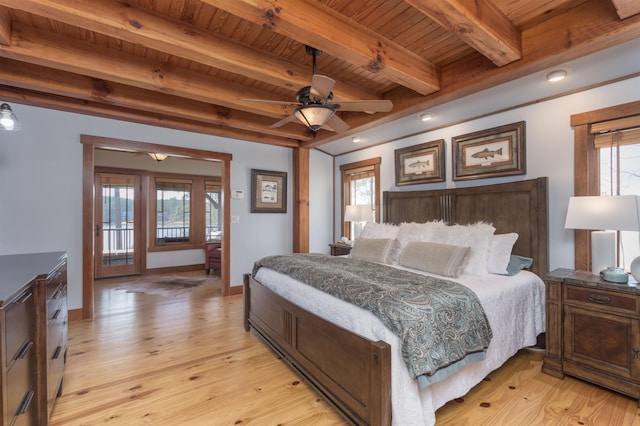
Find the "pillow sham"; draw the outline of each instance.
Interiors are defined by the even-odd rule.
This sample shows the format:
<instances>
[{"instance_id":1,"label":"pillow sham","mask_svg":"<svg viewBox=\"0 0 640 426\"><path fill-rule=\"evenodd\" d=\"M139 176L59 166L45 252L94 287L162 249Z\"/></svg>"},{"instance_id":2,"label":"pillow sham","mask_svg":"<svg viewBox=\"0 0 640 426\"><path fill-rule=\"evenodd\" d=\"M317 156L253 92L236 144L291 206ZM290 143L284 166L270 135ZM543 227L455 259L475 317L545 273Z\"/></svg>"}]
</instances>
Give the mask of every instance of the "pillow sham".
<instances>
[{"instance_id":1,"label":"pillow sham","mask_svg":"<svg viewBox=\"0 0 640 426\"><path fill-rule=\"evenodd\" d=\"M468 262L471 252L471 248L437 243L412 241L408 243L400 255L399 264L406 267L449 277L459 277Z\"/></svg>"},{"instance_id":2,"label":"pillow sham","mask_svg":"<svg viewBox=\"0 0 640 426\"><path fill-rule=\"evenodd\" d=\"M489 273L504 275L508 273L507 268L511 259L511 253L514 245L518 237L518 233L509 233L507 234L501 234L493 235L490 242L489 247L487 269Z\"/></svg>"},{"instance_id":3,"label":"pillow sham","mask_svg":"<svg viewBox=\"0 0 640 426\"><path fill-rule=\"evenodd\" d=\"M377 239L394 239L398 236L399 228L397 225L382 223L370 222L366 222L365 226L360 234L360 238Z\"/></svg>"},{"instance_id":4,"label":"pillow sham","mask_svg":"<svg viewBox=\"0 0 640 426\"><path fill-rule=\"evenodd\" d=\"M393 251L395 240L388 238L359 238L355 240L352 248L349 257L364 260L382 263L390 263L391 255Z\"/></svg>"}]
</instances>

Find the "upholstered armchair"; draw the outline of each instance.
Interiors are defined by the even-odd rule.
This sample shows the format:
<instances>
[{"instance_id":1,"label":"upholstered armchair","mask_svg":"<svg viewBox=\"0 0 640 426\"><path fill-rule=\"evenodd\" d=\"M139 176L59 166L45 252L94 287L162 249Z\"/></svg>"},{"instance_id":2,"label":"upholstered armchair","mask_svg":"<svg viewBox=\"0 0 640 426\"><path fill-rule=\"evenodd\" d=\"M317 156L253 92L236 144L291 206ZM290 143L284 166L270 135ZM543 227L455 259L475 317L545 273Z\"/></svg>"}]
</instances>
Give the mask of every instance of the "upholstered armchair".
<instances>
[{"instance_id":1,"label":"upholstered armchair","mask_svg":"<svg viewBox=\"0 0 640 426\"><path fill-rule=\"evenodd\" d=\"M211 270L221 270L221 257L222 251L220 242L215 242L207 242L203 244L205 252L205 269L207 274L209 274Z\"/></svg>"}]
</instances>

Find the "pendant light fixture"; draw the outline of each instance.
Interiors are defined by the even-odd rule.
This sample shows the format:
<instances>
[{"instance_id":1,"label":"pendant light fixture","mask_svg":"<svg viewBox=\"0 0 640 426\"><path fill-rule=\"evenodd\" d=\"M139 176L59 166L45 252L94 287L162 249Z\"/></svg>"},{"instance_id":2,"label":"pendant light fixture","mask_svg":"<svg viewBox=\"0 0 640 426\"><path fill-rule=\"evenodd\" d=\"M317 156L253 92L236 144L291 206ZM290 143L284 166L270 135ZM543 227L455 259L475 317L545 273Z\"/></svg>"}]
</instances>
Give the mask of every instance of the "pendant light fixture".
<instances>
[{"instance_id":1,"label":"pendant light fixture","mask_svg":"<svg viewBox=\"0 0 640 426\"><path fill-rule=\"evenodd\" d=\"M149 156L158 162L160 162L166 159L168 156L167 154L159 153L148 153Z\"/></svg>"},{"instance_id":2,"label":"pendant light fixture","mask_svg":"<svg viewBox=\"0 0 640 426\"><path fill-rule=\"evenodd\" d=\"M9 104L3 102L0 106L0 129L8 131L15 131L20 130L20 124L17 118L13 112Z\"/></svg>"}]
</instances>

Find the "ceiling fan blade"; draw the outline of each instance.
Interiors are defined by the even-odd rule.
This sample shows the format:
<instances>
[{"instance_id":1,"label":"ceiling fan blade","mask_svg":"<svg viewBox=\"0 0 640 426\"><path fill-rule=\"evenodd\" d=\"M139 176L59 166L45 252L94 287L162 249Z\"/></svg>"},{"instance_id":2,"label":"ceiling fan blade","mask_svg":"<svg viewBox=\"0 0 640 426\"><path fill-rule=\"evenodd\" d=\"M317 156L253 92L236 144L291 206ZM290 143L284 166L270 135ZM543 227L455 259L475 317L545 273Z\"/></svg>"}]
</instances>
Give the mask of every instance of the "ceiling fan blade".
<instances>
[{"instance_id":1,"label":"ceiling fan blade","mask_svg":"<svg viewBox=\"0 0 640 426\"><path fill-rule=\"evenodd\" d=\"M390 111L393 107L392 101L388 100L359 100L354 101L341 101L335 102L340 105L339 111L361 111L369 113L378 112L386 112Z\"/></svg>"},{"instance_id":2,"label":"ceiling fan blade","mask_svg":"<svg viewBox=\"0 0 640 426\"><path fill-rule=\"evenodd\" d=\"M240 101L251 102L255 102L271 104L282 105L295 106L299 106L300 104L296 102L280 101L273 100L255 99L239 99Z\"/></svg>"},{"instance_id":3,"label":"ceiling fan blade","mask_svg":"<svg viewBox=\"0 0 640 426\"><path fill-rule=\"evenodd\" d=\"M350 127L349 125L336 115L334 114L326 123L327 127L331 129L337 133L342 133L347 131Z\"/></svg>"},{"instance_id":4,"label":"ceiling fan blade","mask_svg":"<svg viewBox=\"0 0 640 426\"><path fill-rule=\"evenodd\" d=\"M279 121L275 123L270 126L272 128L277 128L282 126L292 121L297 120L295 116L292 114Z\"/></svg>"},{"instance_id":5,"label":"ceiling fan blade","mask_svg":"<svg viewBox=\"0 0 640 426\"><path fill-rule=\"evenodd\" d=\"M336 81L324 75L314 74L312 78L312 83L310 93L312 96L321 98L323 101L327 99L331 92Z\"/></svg>"}]
</instances>

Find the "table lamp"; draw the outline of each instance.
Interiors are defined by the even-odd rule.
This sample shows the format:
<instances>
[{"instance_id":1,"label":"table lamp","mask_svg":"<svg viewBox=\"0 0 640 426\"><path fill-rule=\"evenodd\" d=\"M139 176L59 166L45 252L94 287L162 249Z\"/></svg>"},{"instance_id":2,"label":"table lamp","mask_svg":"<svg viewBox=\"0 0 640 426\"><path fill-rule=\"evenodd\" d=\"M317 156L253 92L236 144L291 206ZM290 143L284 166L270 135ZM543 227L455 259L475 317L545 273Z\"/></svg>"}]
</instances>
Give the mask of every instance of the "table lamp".
<instances>
[{"instance_id":1,"label":"table lamp","mask_svg":"<svg viewBox=\"0 0 640 426\"><path fill-rule=\"evenodd\" d=\"M624 196L582 196L570 197L565 225L566 229L580 229L591 230L591 274L598 275L603 270L609 267L617 267L616 231L640 231L640 197L633 195ZM633 261L640 265L639 257ZM639 276L633 275L636 280L640 277L640 273Z\"/></svg>"},{"instance_id":2,"label":"table lamp","mask_svg":"<svg viewBox=\"0 0 640 426\"><path fill-rule=\"evenodd\" d=\"M345 209L344 222L354 222L354 235L353 240L357 239L360 235L362 231L364 222L371 221L373 218L373 211L371 205L347 205Z\"/></svg>"}]
</instances>

